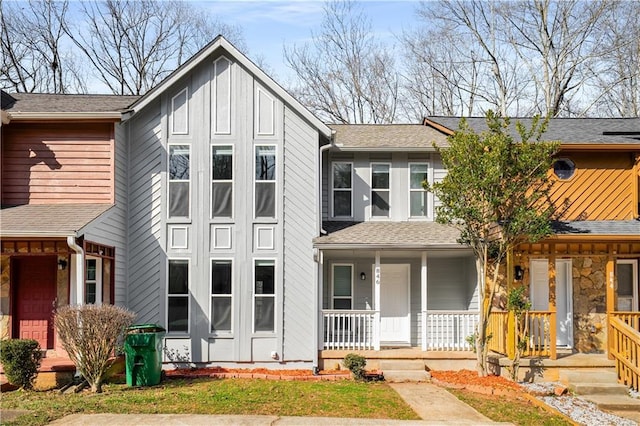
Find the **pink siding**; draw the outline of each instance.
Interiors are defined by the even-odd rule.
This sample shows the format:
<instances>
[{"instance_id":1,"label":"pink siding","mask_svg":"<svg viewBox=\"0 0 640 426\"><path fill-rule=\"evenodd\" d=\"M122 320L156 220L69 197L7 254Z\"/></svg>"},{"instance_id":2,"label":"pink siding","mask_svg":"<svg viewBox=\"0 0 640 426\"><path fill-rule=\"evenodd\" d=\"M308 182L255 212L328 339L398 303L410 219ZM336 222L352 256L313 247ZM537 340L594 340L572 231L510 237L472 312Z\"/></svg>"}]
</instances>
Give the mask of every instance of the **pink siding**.
<instances>
[{"instance_id":1,"label":"pink siding","mask_svg":"<svg viewBox=\"0 0 640 426\"><path fill-rule=\"evenodd\" d=\"M112 203L114 199L114 156L113 123L69 123L65 124L12 123L2 126L2 205L78 203Z\"/></svg>"}]
</instances>

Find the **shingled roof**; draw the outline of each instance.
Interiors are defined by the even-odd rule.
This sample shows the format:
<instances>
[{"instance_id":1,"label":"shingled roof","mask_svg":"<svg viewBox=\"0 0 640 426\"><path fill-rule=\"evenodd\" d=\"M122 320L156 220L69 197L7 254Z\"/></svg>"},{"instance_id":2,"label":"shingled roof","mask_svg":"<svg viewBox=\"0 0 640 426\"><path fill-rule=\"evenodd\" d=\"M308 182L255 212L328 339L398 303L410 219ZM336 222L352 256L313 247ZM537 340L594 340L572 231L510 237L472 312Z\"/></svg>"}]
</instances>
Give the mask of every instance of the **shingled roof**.
<instances>
[{"instance_id":1,"label":"shingled roof","mask_svg":"<svg viewBox=\"0 0 640 426\"><path fill-rule=\"evenodd\" d=\"M573 235L583 235L596 236L600 235L607 236L615 235L622 236L634 236L640 241L640 220L606 220L604 221L557 221L552 224L554 232L558 235L570 236Z\"/></svg>"},{"instance_id":2,"label":"shingled roof","mask_svg":"<svg viewBox=\"0 0 640 426\"><path fill-rule=\"evenodd\" d=\"M330 124L329 127L335 131L334 144L339 150L363 150L374 149L378 150L411 149L429 150L433 148L434 143L438 146L447 146L447 135L433 128L417 124Z\"/></svg>"},{"instance_id":3,"label":"shingled roof","mask_svg":"<svg viewBox=\"0 0 640 426\"><path fill-rule=\"evenodd\" d=\"M636 118L552 118L549 122L546 132L542 136L542 140L549 141L559 141L564 144L640 144L640 119ZM434 116L425 118L425 124L430 128L430 122L443 126L452 131L459 130L460 117L444 117ZM488 130L485 117L470 117L465 119L470 128L476 132L480 132ZM532 118L511 118L514 135L515 133L515 122L519 121L527 127L531 126Z\"/></svg>"},{"instance_id":4,"label":"shingled roof","mask_svg":"<svg viewBox=\"0 0 640 426\"><path fill-rule=\"evenodd\" d=\"M45 236L59 236L76 235L78 231L112 207L112 204L60 204L54 205L36 204L2 208L0 212L0 236L30 236L34 235Z\"/></svg>"},{"instance_id":5,"label":"shingled roof","mask_svg":"<svg viewBox=\"0 0 640 426\"><path fill-rule=\"evenodd\" d=\"M460 235L459 231L453 227L433 222L420 221L410 222L378 222L374 221L362 222L344 222L330 221L323 223L323 229L328 232L328 235L318 237L314 239L314 246L325 248L339 247L344 248L409 248L413 249L438 248L464 248L457 241Z\"/></svg>"},{"instance_id":6,"label":"shingled roof","mask_svg":"<svg viewBox=\"0 0 640 426\"><path fill-rule=\"evenodd\" d=\"M8 93L3 91L1 95L1 102L2 110L14 113L76 113L85 112L92 113L125 111L127 107L137 100L140 96L101 95L85 94L81 95L77 94L54 94L32 93Z\"/></svg>"}]
</instances>

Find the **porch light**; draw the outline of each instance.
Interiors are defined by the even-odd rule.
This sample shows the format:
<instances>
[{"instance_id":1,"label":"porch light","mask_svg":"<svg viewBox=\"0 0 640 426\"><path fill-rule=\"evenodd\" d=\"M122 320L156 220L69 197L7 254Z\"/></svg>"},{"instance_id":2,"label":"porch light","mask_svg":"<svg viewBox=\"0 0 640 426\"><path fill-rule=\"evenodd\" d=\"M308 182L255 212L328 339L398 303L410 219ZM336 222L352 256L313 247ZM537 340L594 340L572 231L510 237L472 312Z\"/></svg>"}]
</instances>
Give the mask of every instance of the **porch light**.
<instances>
[{"instance_id":1,"label":"porch light","mask_svg":"<svg viewBox=\"0 0 640 426\"><path fill-rule=\"evenodd\" d=\"M366 280L366 276L365 272L361 272L360 277L361 280Z\"/></svg>"},{"instance_id":2,"label":"porch light","mask_svg":"<svg viewBox=\"0 0 640 426\"><path fill-rule=\"evenodd\" d=\"M57 263L59 271L60 270L65 270L67 266L67 261L64 259L59 259Z\"/></svg>"},{"instance_id":3,"label":"porch light","mask_svg":"<svg viewBox=\"0 0 640 426\"><path fill-rule=\"evenodd\" d=\"M524 274L524 270L523 269L520 265L516 265L514 269L514 278L517 282L518 281L522 280Z\"/></svg>"}]
</instances>

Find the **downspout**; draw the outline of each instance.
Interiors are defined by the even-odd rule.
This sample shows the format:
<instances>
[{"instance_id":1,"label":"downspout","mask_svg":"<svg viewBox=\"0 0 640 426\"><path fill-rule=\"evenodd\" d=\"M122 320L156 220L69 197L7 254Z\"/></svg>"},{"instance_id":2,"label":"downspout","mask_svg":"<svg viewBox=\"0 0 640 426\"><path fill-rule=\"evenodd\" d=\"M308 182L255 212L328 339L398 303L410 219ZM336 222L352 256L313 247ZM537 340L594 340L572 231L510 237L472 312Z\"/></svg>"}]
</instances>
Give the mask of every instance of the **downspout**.
<instances>
[{"instance_id":1,"label":"downspout","mask_svg":"<svg viewBox=\"0 0 640 426\"><path fill-rule=\"evenodd\" d=\"M318 206L319 218L318 216L320 234L325 235L328 233L322 227L322 198L323 168L323 153L329 149L334 146L334 142L335 138L336 130L331 131L330 143L326 145L320 147L319 152L319 176L318 195L317 197L319 205Z\"/></svg>"},{"instance_id":2,"label":"downspout","mask_svg":"<svg viewBox=\"0 0 640 426\"><path fill-rule=\"evenodd\" d=\"M67 236L67 244L72 249L75 254L72 255L72 269L76 274L72 274L71 281L72 290L70 299L70 305L82 305L84 302L84 267L85 263L84 258L84 252L81 246L79 246L76 242L75 236Z\"/></svg>"}]
</instances>

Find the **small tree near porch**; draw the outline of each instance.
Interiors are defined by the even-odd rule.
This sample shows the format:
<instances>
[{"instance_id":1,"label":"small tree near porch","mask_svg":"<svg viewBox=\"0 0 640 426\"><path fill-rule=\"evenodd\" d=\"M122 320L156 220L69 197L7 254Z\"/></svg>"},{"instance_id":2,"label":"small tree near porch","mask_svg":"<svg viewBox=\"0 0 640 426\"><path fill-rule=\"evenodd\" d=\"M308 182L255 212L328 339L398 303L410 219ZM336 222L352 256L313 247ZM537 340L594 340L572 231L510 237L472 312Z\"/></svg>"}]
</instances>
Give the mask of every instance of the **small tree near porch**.
<instances>
[{"instance_id":1,"label":"small tree near porch","mask_svg":"<svg viewBox=\"0 0 640 426\"><path fill-rule=\"evenodd\" d=\"M478 373L482 376L487 374L488 337L487 332L494 299L498 290L501 266L509 253L519 243L534 242L551 234L551 218L554 208L548 197L549 181L548 176L558 144L539 141L546 127L546 121L535 117L529 130L519 122L515 126L520 140L515 140L510 131L509 119L499 117L490 111L485 118L489 129L479 134L473 131L462 118L458 130L448 139L450 146L442 149L437 148L448 175L440 182L434 183L431 188L440 201L440 205L436 207L437 221L457 227L461 231L460 242L471 247L475 256L480 300L479 309L479 322L475 339Z\"/></svg>"}]
</instances>

